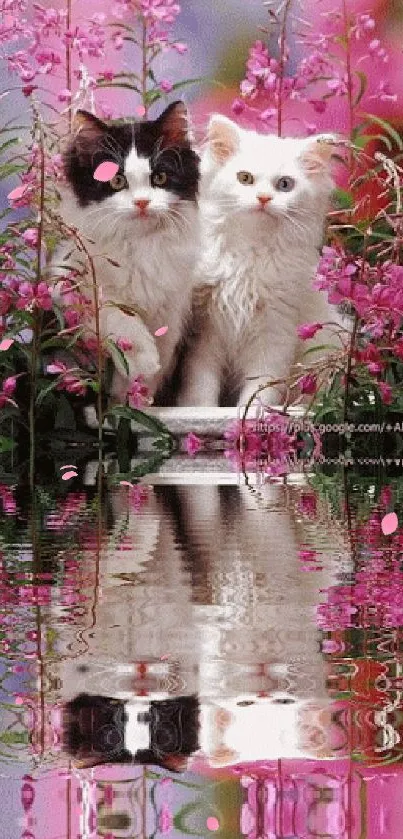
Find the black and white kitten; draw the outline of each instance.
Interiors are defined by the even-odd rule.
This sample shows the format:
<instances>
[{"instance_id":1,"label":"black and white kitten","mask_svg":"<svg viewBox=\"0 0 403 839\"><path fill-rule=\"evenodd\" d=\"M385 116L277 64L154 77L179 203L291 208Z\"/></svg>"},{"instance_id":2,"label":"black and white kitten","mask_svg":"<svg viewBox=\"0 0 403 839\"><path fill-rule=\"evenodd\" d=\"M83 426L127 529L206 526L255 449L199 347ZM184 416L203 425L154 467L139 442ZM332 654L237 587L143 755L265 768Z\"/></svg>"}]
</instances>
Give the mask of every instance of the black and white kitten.
<instances>
[{"instance_id":1,"label":"black and white kitten","mask_svg":"<svg viewBox=\"0 0 403 839\"><path fill-rule=\"evenodd\" d=\"M88 250L93 258L102 300L100 317L102 338L124 339L134 346L126 352L129 368L129 377L116 369L112 385L112 400L125 401L130 380L142 374L153 395L173 367L175 354L190 307L193 267L198 244L198 222L197 197L199 174L199 158L191 147L187 111L183 102L175 102L167 107L158 120L141 122L132 120L103 122L90 113L79 111L74 118L73 132L64 155L64 166L68 186L63 190L60 211L63 220L85 237ZM54 276L63 273L61 266L64 259L70 266L80 262L80 255L71 254L71 242L63 245L55 254L52 271ZM118 171L107 183L94 179L94 171L107 160L120 166ZM144 319L126 314L114 306L106 305L109 301L139 308L144 311ZM166 324L169 330L155 341L153 333ZM109 260L120 265L115 268Z\"/></svg>"}]
</instances>

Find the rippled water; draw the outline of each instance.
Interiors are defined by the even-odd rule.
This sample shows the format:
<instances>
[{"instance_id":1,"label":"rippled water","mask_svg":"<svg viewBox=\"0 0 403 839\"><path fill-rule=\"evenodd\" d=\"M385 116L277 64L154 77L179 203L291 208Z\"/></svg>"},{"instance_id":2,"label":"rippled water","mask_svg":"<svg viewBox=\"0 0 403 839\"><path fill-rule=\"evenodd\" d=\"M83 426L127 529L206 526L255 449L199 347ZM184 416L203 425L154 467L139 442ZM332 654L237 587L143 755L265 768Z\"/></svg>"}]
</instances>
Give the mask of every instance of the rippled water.
<instances>
[{"instance_id":1,"label":"rippled water","mask_svg":"<svg viewBox=\"0 0 403 839\"><path fill-rule=\"evenodd\" d=\"M31 502L20 493L1 488L4 511L0 534L0 685L1 695L0 774L5 804L0 812L0 836L9 839L189 836L261 839L401 839L402 773L401 769L403 577L401 528L387 538L381 531L381 517L396 506L401 482L395 479L380 487L376 479L348 480L319 474L266 482L239 478L219 459L193 462L191 474L173 460L168 470L133 487L119 486L99 493L87 469L87 484L39 488Z\"/></svg>"}]
</instances>

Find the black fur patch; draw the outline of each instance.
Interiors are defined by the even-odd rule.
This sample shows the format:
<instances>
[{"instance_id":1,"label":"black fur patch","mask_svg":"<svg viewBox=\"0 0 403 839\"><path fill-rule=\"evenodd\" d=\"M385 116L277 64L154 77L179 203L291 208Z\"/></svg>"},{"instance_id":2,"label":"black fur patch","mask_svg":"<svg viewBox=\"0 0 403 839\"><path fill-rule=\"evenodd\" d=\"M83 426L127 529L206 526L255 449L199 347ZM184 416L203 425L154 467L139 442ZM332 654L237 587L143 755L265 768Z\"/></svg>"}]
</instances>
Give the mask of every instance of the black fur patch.
<instances>
[{"instance_id":1,"label":"black fur patch","mask_svg":"<svg viewBox=\"0 0 403 839\"><path fill-rule=\"evenodd\" d=\"M124 174L125 161L133 146L140 157L149 158L152 175L164 171L167 175L167 180L164 186L155 188L164 188L176 194L181 199L196 200L197 196L199 176L199 157L192 149L185 131L182 136L169 132L169 124L172 120L172 116L182 103L172 103L157 120L141 122L132 120L103 122L87 112L78 112L78 120L81 124L78 131L74 134L64 155L64 168L66 176L81 206L85 207L94 202L100 202L114 193L110 184L95 180L93 176L96 169L102 162L113 161L119 165L119 173Z\"/></svg>"}]
</instances>

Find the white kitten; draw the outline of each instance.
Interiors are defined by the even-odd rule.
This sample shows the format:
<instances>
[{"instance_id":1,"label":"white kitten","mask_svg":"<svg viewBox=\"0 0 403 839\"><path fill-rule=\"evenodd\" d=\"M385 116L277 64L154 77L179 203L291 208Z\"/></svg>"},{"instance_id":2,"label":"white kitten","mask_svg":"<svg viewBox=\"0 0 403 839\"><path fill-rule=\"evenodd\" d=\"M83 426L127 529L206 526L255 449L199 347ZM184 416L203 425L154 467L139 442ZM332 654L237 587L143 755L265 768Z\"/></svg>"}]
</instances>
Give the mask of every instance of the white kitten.
<instances>
[{"instance_id":1,"label":"white kitten","mask_svg":"<svg viewBox=\"0 0 403 839\"><path fill-rule=\"evenodd\" d=\"M299 341L296 331L297 325L306 322L335 320L335 312L328 305L324 295L312 289L312 281L318 261L324 230L324 223L333 186L329 170L332 145L323 138L285 139L244 130L225 117L214 114L209 125L207 146L202 159L201 182L202 250L197 272L198 291L195 302L195 339L184 366L184 383L179 401L181 405L218 406L223 385L230 383L239 394L239 404L244 405L257 388L270 379L286 378L298 357ZM283 393L281 389L269 388L260 395L267 404L279 404ZM335 343L334 333L323 329L318 334L318 344Z\"/></svg>"},{"instance_id":2,"label":"white kitten","mask_svg":"<svg viewBox=\"0 0 403 839\"><path fill-rule=\"evenodd\" d=\"M153 394L173 366L175 353L191 303L191 280L198 243L198 214L196 201L198 184L198 158L190 145L186 107L180 102L171 104L158 119L141 123L132 121L104 123L86 112L78 112L69 148L65 156L65 167L68 185L63 195L60 211L66 223L77 228L94 260L97 280L103 304L100 317L102 338L124 338L133 343L133 349L127 353L130 379L143 374ZM54 276L64 272L60 266L64 259L71 265L79 261L77 252L71 254L72 242L65 244L56 252L51 270ZM128 377L116 371L111 394L114 400L125 401L128 387ZM108 160L119 165L119 172L106 183L93 178L95 170ZM144 319L127 315L117 308L106 305L109 300L144 310ZM155 341L153 332L166 324L168 332Z\"/></svg>"}]
</instances>

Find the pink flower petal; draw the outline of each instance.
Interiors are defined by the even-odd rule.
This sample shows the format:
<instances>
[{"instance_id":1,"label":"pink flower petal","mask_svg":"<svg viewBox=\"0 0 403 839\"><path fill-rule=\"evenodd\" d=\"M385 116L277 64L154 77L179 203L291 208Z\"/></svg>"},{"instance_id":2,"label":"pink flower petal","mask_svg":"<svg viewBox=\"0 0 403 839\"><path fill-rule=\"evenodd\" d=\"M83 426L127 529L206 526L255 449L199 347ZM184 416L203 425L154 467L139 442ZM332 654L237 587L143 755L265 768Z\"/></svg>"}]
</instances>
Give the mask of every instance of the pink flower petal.
<instances>
[{"instance_id":1,"label":"pink flower petal","mask_svg":"<svg viewBox=\"0 0 403 839\"><path fill-rule=\"evenodd\" d=\"M9 200L17 200L21 198L25 193L27 189L27 185L21 185L12 190L7 196Z\"/></svg>"},{"instance_id":2,"label":"pink flower petal","mask_svg":"<svg viewBox=\"0 0 403 839\"><path fill-rule=\"evenodd\" d=\"M220 826L217 818L213 816L211 816L207 818L207 820L206 825L209 831L215 832L218 831Z\"/></svg>"},{"instance_id":3,"label":"pink flower petal","mask_svg":"<svg viewBox=\"0 0 403 839\"><path fill-rule=\"evenodd\" d=\"M8 338L4 339L0 342L0 351L7 351L11 346L14 342L14 340L12 339L6 339Z\"/></svg>"},{"instance_id":4,"label":"pink flower petal","mask_svg":"<svg viewBox=\"0 0 403 839\"><path fill-rule=\"evenodd\" d=\"M116 175L119 170L119 166L115 162L109 161L105 161L98 166L95 171L93 175L94 179L102 182L106 182L112 179Z\"/></svg>"},{"instance_id":5,"label":"pink flower petal","mask_svg":"<svg viewBox=\"0 0 403 839\"><path fill-rule=\"evenodd\" d=\"M62 475L62 480L66 481L74 477L77 477L77 472L75 471L70 471Z\"/></svg>"},{"instance_id":6,"label":"pink flower petal","mask_svg":"<svg viewBox=\"0 0 403 839\"><path fill-rule=\"evenodd\" d=\"M393 533L398 528L399 522L396 513L392 512L385 515L381 522L381 527L383 535L389 535Z\"/></svg>"},{"instance_id":7,"label":"pink flower petal","mask_svg":"<svg viewBox=\"0 0 403 839\"><path fill-rule=\"evenodd\" d=\"M146 108L143 106L145 105L140 105L135 108L136 112L140 117L144 117L144 116L146 112Z\"/></svg>"},{"instance_id":8,"label":"pink flower petal","mask_svg":"<svg viewBox=\"0 0 403 839\"><path fill-rule=\"evenodd\" d=\"M162 336L166 334L168 330L168 326L163 326L161 327L155 331L154 335L158 337Z\"/></svg>"},{"instance_id":9,"label":"pink flower petal","mask_svg":"<svg viewBox=\"0 0 403 839\"><path fill-rule=\"evenodd\" d=\"M120 481L120 485L125 486L127 486L132 487L133 485L133 484L127 481Z\"/></svg>"}]
</instances>

